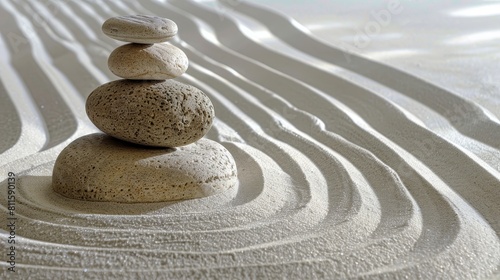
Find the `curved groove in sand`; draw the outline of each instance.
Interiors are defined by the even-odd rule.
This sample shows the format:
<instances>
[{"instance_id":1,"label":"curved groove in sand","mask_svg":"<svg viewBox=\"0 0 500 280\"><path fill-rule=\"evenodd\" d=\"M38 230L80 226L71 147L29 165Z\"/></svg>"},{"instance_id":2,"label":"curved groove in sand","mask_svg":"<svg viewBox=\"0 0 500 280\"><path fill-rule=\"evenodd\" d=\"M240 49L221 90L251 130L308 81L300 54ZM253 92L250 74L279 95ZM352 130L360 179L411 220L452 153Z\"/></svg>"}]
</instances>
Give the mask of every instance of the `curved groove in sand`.
<instances>
[{"instance_id":1,"label":"curved groove in sand","mask_svg":"<svg viewBox=\"0 0 500 280\"><path fill-rule=\"evenodd\" d=\"M453 93L400 70L323 43L292 19L273 11L241 1L222 14L209 4L190 1L63 1L0 2L2 22L0 69L1 115L10 121L1 123L0 166L0 192L6 194L8 171L16 172L18 180L17 206L19 253L17 268L35 278L116 277L144 277L191 278L204 275L226 278L242 275L273 278L287 276L298 278L410 277L467 279L490 277L500 270L500 207L500 173L498 169L500 124L484 108ZM110 16L139 13L166 16L180 26L179 36L171 42L184 50L191 61L189 69L179 80L197 86L209 95L216 109L217 119L208 137L221 142L233 155L237 163L239 185L225 193L197 200L147 204L91 203L64 198L51 191L51 170L58 153L73 139L96 130L85 115L84 100L96 86L114 78L106 67L107 55L119 44L100 33L101 23ZM343 68L409 98L449 123L457 133L448 138L425 126L411 111L373 89L314 65L318 61ZM269 41L255 40L241 16L249 17L284 47L274 49ZM452 106L459 106L468 114L455 115ZM7 227L2 224L0 238L8 238ZM311 62L294 55L299 53L317 59ZM6 199L0 202L2 212L8 212ZM482 157L478 150L491 152L492 157ZM0 275L4 277L7 264L2 262ZM25 40L13 44L13 35ZM469 151L464 143L476 147ZM8 250L3 241L0 249Z\"/></svg>"},{"instance_id":2,"label":"curved groove in sand","mask_svg":"<svg viewBox=\"0 0 500 280\"><path fill-rule=\"evenodd\" d=\"M300 23L280 13L256 6L245 2L231 6L236 10L245 14L265 24L273 35L298 49L327 62L334 64L362 75L405 94L429 107L445 117L461 132L470 137L496 148L500 145L497 140L500 126L498 119L491 119L492 114L485 114L486 110L478 105L460 97L445 89L439 87L403 71L340 49L323 43L306 32L303 27L299 29ZM453 106L459 106L467 112L460 115L454 115ZM473 117L475 125L470 127L470 121L465 117Z\"/></svg>"}]
</instances>

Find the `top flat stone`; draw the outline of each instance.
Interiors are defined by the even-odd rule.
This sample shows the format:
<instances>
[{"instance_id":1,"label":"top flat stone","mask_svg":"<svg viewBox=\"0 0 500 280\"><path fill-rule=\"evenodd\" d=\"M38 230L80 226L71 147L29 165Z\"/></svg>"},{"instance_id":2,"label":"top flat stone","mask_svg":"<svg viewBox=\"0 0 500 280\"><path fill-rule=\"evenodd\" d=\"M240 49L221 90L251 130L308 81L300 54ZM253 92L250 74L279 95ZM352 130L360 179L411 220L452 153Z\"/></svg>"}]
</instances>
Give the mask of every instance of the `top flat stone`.
<instances>
[{"instance_id":1,"label":"top flat stone","mask_svg":"<svg viewBox=\"0 0 500 280\"><path fill-rule=\"evenodd\" d=\"M164 42L172 38L177 34L178 28L175 22L168 19L155 16L143 15L129 15L125 16L114 17L107 20L103 23L102 28L103 33L109 37L120 41L145 44L151 44Z\"/></svg>"}]
</instances>

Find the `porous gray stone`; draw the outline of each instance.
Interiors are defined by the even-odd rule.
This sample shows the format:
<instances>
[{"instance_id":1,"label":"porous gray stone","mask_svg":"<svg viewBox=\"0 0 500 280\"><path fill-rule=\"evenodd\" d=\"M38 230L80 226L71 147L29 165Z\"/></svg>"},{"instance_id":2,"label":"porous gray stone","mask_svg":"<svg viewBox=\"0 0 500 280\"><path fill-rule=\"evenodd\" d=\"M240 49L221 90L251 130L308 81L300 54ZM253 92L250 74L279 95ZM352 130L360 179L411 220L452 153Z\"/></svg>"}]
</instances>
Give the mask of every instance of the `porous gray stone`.
<instances>
[{"instance_id":1,"label":"porous gray stone","mask_svg":"<svg viewBox=\"0 0 500 280\"><path fill-rule=\"evenodd\" d=\"M183 74L188 69L188 58L182 50L168 43L148 45L131 43L121 46L115 49L110 55L108 59L108 68L117 76L127 79L152 80L162 80L174 78Z\"/></svg>"},{"instance_id":2,"label":"porous gray stone","mask_svg":"<svg viewBox=\"0 0 500 280\"><path fill-rule=\"evenodd\" d=\"M200 90L193 86L172 80L159 81L117 80L104 84L97 88L88 96L86 104L86 112L92 122L102 131L117 138L137 144L161 147L177 147L192 143L203 137L210 130L215 114L213 106L209 98Z\"/></svg>"},{"instance_id":3,"label":"porous gray stone","mask_svg":"<svg viewBox=\"0 0 500 280\"><path fill-rule=\"evenodd\" d=\"M54 191L66 197L83 200L98 201L127 202L157 202L206 197L226 190L234 186L237 182L237 171L233 157L225 147L216 142L206 139L202 139L192 144L178 148L151 148L139 146L122 141L101 133L97 133L81 137L72 142L59 154L54 166L52 180L52 187Z\"/></svg>"},{"instance_id":4,"label":"porous gray stone","mask_svg":"<svg viewBox=\"0 0 500 280\"><path fill-rule=\"evenodd\" d=\"M128 42L146 44L150 44L164 42L172 38L177 34L178 28L174 21L168 19L155 16L145 15L128 15L126 16L121 16L110 18L103 23L102 28L103 33L109 37L118 40Z\"/></svg>"}]
</instances>

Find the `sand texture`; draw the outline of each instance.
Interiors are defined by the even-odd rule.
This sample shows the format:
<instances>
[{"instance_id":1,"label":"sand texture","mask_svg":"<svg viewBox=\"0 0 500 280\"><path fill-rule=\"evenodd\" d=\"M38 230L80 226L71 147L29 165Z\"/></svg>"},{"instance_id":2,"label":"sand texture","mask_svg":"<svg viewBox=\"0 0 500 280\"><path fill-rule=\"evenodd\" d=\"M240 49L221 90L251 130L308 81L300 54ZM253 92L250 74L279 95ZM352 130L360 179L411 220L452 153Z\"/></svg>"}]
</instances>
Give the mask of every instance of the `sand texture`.
<instances>
[{"instance_id":1,"label":"sand texture","mask_svg":"<svg viewBox=\"0 0 500 280\"><path fill-rule=\"evenodd\" d=\"M499 21L498 4L434 3L423 1L399 1L399 6L387 6L386 1L307 1L315 5L307 6L301 1L50 1L0 1L0 207L3 214L0 218L0 279L12 279L6 259L10 230L7 225L9 172L15 173L16 267L18 279L355 279L498 279L500 271L500 85L497 41ZM196 86L209 96L217 114L207 138L222 144L236 160L238 184L229 190L199 199L162 203L140 203L86 202L66 198L51 191L51 175L56 157L72 140L98 131L85 114L85 99L98 86L117 78L107 68L107 57L120 43L102 34L100 27L108 17L130 14L152 14L173 19L180 30L170 42L184 51L191 62L185 74L175 79Z\"/></svg>"}]
</instances>

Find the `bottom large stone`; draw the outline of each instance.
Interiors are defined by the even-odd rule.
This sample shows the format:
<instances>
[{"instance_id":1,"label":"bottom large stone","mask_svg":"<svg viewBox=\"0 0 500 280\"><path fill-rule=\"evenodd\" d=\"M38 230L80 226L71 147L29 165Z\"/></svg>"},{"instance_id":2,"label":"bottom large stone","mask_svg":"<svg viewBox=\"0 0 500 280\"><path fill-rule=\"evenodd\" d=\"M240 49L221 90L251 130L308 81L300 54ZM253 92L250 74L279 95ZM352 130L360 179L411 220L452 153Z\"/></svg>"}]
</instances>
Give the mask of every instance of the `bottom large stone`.
<instances>
[{"instance_id":1,"label":"bottom large stone","mask_svg":"<svg viewBox=\"0 0 500 280\"><path fill-rule=\"evenodd\" d=\"M60 154L55 163L52 179L52 186L55 192L70 198L95 201L132 202L157 202L206 197L227 190L236 184L237 180L236 166L233 158L227 149L218 143L204 138L194 143L176 148L151 148L128 143L103 134L98 133L80 137L68 145Z\"/></svg>"}]
</instances>

